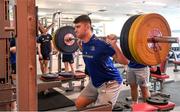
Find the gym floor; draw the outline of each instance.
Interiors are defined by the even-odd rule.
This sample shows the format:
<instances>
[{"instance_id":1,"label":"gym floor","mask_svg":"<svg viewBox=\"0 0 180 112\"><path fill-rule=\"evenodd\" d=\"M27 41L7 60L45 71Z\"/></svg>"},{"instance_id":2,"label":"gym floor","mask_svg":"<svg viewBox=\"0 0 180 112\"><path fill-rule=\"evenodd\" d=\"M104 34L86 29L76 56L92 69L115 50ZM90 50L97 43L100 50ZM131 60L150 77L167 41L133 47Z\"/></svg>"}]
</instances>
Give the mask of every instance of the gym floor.
<instances>
[{"instance_id":1,"label":"gym floor","mask_svg":"<svg viewBox=\"0 0 180 112\"><path fill-rule=\"evenodd\" d=\"M171 95L170 101L174 102L176 105L173 111L179 111L180 109L180 102L179 97L180 99L180 94L178 94L180 86L180 72L173 72L174 66L173 64L168 64L167 70L166 72L170 77L170 78L166 80L164 86L163 93L170 94L170 97ZM58 88L55 88L57 91L63 94L70 99L74 101L78 96L80 94L80 90L77 88L76 87L81 83L76 81L73 83L75 87L74 91L68 92L66 92ZM123 85L121 89L121 91L119 95L118 101L122 101L126 102L125 98L130 96L130 88L129 86ZM57 72L58 67L57 64L57 57L55 54L52 59L53 59L52 73L53 72ZM75 106L71 107L56 109L55 111L75 110ZM37 59L37 74L41 74L40 68L39 66L39 62ZM83 65L78 68L81 70L85 69L84 68L82 59L81 61L80 59L80 63L78 63ZM86 79L85 85L86 85L88 81L88 76ZM122 72L123 69L120 66L119 70ZM62 85L65 86L67 86L67 84ZM76 62L76 59L75 57L75 61ZM63 69L63 64L62 67ZM79 58L81 59L83 58ZM75 63L75 65L77 64Z\"/></svg>"}]
</instances>

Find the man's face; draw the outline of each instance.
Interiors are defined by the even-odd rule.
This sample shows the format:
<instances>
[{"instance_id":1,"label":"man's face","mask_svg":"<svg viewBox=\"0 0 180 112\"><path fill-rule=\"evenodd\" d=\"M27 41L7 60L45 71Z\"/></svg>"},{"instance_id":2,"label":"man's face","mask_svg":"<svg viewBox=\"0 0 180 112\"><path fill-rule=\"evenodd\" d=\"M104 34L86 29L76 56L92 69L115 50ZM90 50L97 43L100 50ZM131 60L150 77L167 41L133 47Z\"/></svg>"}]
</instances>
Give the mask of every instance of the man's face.
<instances>
[{"instance_id":1,"label":"man's face","mask_svg":"<svg viewBox=\"0 0 180 112\"><path fill-rule=\"evenodd\" d=\"M75 24L75 30L76 36L80 39L84 39L87 31L88 29L88 24L83 22L82 22Z\"/></svg>"}]
</instances>

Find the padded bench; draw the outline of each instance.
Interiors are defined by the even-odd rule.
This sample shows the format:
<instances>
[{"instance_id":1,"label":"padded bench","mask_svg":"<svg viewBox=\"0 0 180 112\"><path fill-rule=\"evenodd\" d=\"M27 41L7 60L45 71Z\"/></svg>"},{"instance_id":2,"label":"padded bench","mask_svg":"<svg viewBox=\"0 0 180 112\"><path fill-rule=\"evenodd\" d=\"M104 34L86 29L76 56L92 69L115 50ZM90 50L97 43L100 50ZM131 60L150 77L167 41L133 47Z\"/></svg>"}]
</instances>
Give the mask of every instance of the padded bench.
<instances>
[{"instance_id":1,"label":"padded bench","mask_svg":"<svg viewBox=\"0 0 180 112\"><path fill-rule=\"evenodd\" d=\"M67 90L72 90L73 88L72 80L73 81L81 81L80 89L81 87L81 89L84 88L84 84L86 76L86 74L84 72L80 71L76 71L74 75L72 76L74 77L69 77L67 78L66 76L66 78L62 76L58 76L57 78L53 79L46 79L42 77L39 75L38 78L37 82L38 84L38 92L39 92L55 87L59 87L64 90L64 89L66 90L68 89L66 89L61 85L64 83L69 83L69 89Z\"/></svg>"},{"instance_id":2,"label":"padded bench","mask_svg":"<svg viewBox=\"0 0 180 112\"><path fill-rule=\"evenodd\" d=\"M133 109L131 110L135 112L138 111L144 112L155 111L166 111L173 110L175 106L175 103L171 102L167 103L169 104L163 105L154 105L146 103L143 103L133 104L131 108Z\"/></svg>"},{"instance_id":3,"label":"padded bench","mask_svg":"<svg viewBox=\"0 0 180 112\"><path fill-rule=\"evenodd\" d=\"M133 112L139 112L137 111L144 112L148 112L153 111L151 112L159 110L158 109L158 108L147 103L139 103L131 105L132 111Z\"/></svg>"}]
</instances>

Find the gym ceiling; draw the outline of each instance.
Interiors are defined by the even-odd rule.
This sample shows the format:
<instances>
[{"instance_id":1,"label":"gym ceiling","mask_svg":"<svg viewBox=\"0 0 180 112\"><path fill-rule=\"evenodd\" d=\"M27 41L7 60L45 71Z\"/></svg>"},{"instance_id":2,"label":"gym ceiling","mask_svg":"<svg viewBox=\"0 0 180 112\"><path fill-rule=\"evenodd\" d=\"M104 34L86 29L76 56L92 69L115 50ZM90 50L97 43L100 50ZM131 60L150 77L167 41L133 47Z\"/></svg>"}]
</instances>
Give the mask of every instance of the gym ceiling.
<instances>
[{"instance_id":1,"label":"gym ceiling","mask_svg":"<svg viewBox=\"0 0 180 112\"><path fill-rule=\"evenodd\" d=\"M52 16L52 13L59 11L65 13L62 18L73 18L79 14L90 14L92 19L96 20L105 21L110 21L116 18L124 16L130 16L136 14L148 13L153 12L159 13L165 16L175 16L176 18L180 18L180 0L36 0L36 3L39 8L39 16L43 17L44 16Z\"/></svg>"}]
</instances>

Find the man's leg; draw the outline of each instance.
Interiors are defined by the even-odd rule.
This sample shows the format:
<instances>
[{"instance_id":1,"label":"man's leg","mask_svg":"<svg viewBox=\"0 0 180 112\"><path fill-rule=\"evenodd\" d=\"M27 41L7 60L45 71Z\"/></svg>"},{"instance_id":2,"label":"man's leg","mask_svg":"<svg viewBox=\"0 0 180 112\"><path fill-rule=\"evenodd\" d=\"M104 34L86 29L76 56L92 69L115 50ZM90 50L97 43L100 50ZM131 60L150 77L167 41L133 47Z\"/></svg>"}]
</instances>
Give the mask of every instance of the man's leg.
<instances>
[{"instance_id":1,"label":"man's leg","mask_svg":"<svg viewBox=\"0 0 180 112\"><path fill-rule=\"evenodd\" d=\"M113 108L116 102L120 92L121 84L120 85L117 81L113 80L114 81L110 81L106 83L104 83L102 87L98 88L98 97L95 105L101 105L106 104L110 102L112 103L112 108Z\"/></svg>"},{"instance_id":2,"label":"man's leg","mask_svg":"<svg viewBox=\"0 0 180 112\"><path fill-rule=\"evenodd\" d=\"M75 73L74 67L74 63L68 63L70 64L71 72Z\"/></svg>"},{"instance_id":3,"label":"man's leg","mask_svg":"<svg viewBox=\"0 0 180 112\"><path fill-rule=\"evenodd\" d=\"M149 88L144 86L140 86L142 94L142 95L145 102L147 98L151 96L150 95Z\"/></svg>"},{"instance_id":4,"label":"man's leg","mask_svg":"<svg viewBox=\"0 0 180 112\"><path fill-rule=\"evenodd\" d=\"M44 63L42 62L45 62L41 59L38 61L40 62L40 66L42 74L44 74Z\"/></svg>"},{"instance_id":5,"label":"man's leg","mask_svg":"<svg viewBox=\"0 0 180 112\"><path fill-rule=\"evenodd\" d=\"M83 89L81 93L78 97L75 102L76 107L78 110L87 106L92 103L96 101L98 93L96 88L93 86L91 81L89 81L88 85Z\"/></svg>"},{"instance_id":6,"label":"man's leg","mask_svg":"<svg viewBox=\"0 0 180 112\"><path fill-rule=\"evenodd\" d=\"M147 98L150 97L150 94L148 86L149 78L149 69L147 66L146 68L142 68L140 69L136 72L137 78L137 83L139 84L142 94L144 100L145 102Z\"/></svg>"},{"instance_id":7,"label":"man's leg","mask_svg":"<svg viewBox=\"0 0 180 112\"><path fill-rule=\"evenodd\" d=\"M90 99L84 96L79 96L76 100L75 104L77 109L78 109L78 110L83 108L96 101L93 100L95 99Z\"/></svg>"},{"instance_id":8,"label":"man's leg","mask_svg":"<svg viewBox=\"0 0 180 112\"><path fill-rule=\"evenodd\" d=\"M138 102L138 86L136 80L135 69L131 68L128 67L127 70L127 78L126 76L127 80L127 81L130 86L131 92L132 102L133 104Z\"/></svg>"},{"instance_id":9,"label":"man's leg","mask_svg":"<svg viewBox=\"0 0 180 112\"><path fill-rule=\"evenodd\" d=\"M131 90L132 104L138 103L138 94L139 96L138 91L138 85L135 83L131 83L130 86Z\"/></svg>"},{"instance_id":10,"label":"man's leg","mask_svg":"<svg viewBox=\"0 0 180 112\"><path fill-rule=\"evenodd\" d=\"M47 73L48 71L48 64L49 60L44 60L44 64L43 69L44 69L44 73Z\"/></svg>"},{"instance_id":11,"label":"man's leg","mask_svg":"<svg viewBox=\"0 0 180 112\"><path fill-rule=\"evenodd\" d=\"M68 62L64 62L65 72L69 72L69 69Z\"/></svg>"}]
</instances>

